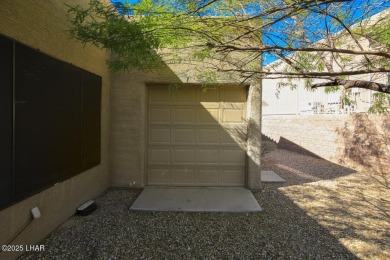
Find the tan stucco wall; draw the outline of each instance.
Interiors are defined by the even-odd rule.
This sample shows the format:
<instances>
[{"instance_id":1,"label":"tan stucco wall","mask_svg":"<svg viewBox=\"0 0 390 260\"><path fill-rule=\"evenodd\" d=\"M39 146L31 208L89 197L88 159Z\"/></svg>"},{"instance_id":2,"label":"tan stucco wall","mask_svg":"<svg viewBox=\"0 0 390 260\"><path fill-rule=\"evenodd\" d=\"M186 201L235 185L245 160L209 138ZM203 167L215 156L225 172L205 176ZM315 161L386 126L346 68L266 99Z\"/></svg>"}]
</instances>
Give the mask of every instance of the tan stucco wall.
<instances>
[{"instance_id":1,"label":"tan stucco wall","mask_svg":"<svg viewBox=\"0 0 390 260\"><path fill-rule=\"evenodd\" d=\"M261 95L262 97L262 84L260 80L259 83L251 85L249 89L248 100L248 119L247 142L247 187L252 190L257 190L261 188L261 136L262 114Z\"/></svg>"},{"instance_id":2,"label":"tan stucco wall","mask_svg":"<svg viewBox=\"0 0 390 260\"><path fill-rule=\"evenodd\" d=\"M65 2L69 4L85 4L89 0L52 0L48 1L36 0L2 0L0 6L0 33L41 51L51 56L102 76L102 97L101 164L98 166L50 188L23 201L0 211L0 244L6 244L25 224L31 217L30 209L36 206L40 208L42 214L41 218L33 221L26 229L13 243L17 244L26 245L37 243L50 233L55 227L74 214L76 207L89 199L94 198L107 189L109 181L108 170L108 150L109 110L110 76L105 64L107 54L99 49L88 46L84 48L82 44L71 39L67 31L68 27ZM7 253L1 252L0 259L14 258L18 253Z\"/></svg>"}]
</instances>

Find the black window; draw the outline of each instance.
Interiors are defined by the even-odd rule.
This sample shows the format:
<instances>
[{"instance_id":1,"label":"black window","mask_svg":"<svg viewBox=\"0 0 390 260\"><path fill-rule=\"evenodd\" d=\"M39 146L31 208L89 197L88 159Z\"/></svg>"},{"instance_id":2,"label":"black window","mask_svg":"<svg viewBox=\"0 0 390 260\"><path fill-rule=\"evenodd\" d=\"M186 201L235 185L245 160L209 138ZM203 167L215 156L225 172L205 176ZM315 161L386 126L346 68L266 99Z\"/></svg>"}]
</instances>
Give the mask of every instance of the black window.
<instances>
[{"instance_id":1,"label":"black window","mask_svg":"<svg viewBox=\"0 0 390 260\"><path fill-rule=\"evenodd\" d=\"M12 161L13 127L13 65L13 42L7 38L0 37L0 206L9 204L12 200Z\"/></svg>"},{"instance_id":2,"label":"black window","mask_svg":"<svg viewBox=\"0 0 390 260\"><path fill-rule=\"evenodd\" d=\"M0 164L5 170L0 172L1 178L5 177L6 183L2 183L2 192L8 192L0 199L0 207L23 199L56 183L67 179L85 170L100 164L100 121L101 99L101 77L64 62L55 59L43 53L11 40L1 37L0 44L10 45L11 49L1 48L0 56L0 78L8 78L7 84L1 85L1 95L6 101L1 105L8 108L7 113L1 113L1 121L8 121L8 126L1 130L1 140L7 142L8 146L0 151L8 156L2 156Z\"/></svg>"}]
</instances>

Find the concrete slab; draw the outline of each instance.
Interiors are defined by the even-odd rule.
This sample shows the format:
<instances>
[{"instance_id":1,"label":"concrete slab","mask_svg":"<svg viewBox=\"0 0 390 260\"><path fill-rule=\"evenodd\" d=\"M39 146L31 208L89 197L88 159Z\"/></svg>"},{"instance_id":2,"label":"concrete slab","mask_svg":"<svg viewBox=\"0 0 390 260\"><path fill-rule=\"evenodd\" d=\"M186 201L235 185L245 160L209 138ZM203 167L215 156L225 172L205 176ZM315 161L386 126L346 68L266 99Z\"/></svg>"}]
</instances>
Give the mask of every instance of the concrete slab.
<instances>
[{"instance_id":1,"label":"concrete slab","mask_svg":"<svg viewBox=\"0 0 390 260\"><path fill-rule=\"evenodd\" d=\"M261 171L261 181L264 182L285 182L285 179L282 178L273 171Z\"/></svg>"},{"instance_id":2,"label":"concrete slab","mask_svg":"<svg viewBox=\"0 0 390 260\"><path fill-rule=\"evenodd\" d=\"M244 188L211 188L207 187L193 188L153 187L146 187L141 193L131 207L130 210L153 211L173 211L196 212L261 212L261 208L250 191Z\"/></svg>"}]
</instances>

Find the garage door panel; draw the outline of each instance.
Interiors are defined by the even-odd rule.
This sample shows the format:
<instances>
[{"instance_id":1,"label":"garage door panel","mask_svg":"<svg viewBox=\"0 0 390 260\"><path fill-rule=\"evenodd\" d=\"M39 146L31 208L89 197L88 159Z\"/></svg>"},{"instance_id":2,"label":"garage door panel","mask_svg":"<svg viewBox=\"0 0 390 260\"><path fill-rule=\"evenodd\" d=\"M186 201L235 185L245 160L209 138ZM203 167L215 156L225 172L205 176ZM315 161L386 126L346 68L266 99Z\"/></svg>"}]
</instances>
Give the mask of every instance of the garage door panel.
<instances>
[{"instance_id":1,"label":"garage door panel","mask_svg":"<svg viewBox=\"0 0 390 260\"><path fill-rule=\"evenodd\" d=\"M202 101L204 102L200 102L201 107L208 110L209 109L219 109L221 105L219 102L208 102Z\"/></svg>"},{"instance_id":2,"label":"garage door panel","mask_svg":"<svg viewBox=\"0 0 390 260\"><path fill-rule=\"evenodd\" d=\"M223 149L221 152L221 164L226 165L240 165L244 166L245 164L245 151L244 151L241 149Z\"/></svg>"},{"instance_id":3,"label":"garage door panel","mask_svg":"<svg viewBox=\"0 0 390 260\"><path fill-rule=\"evenodd\" d=\"M173 169L174 178L175 184L192 185L195 183L195 170L192 168L188 168L184 169Z\"/></svg>"},{"instance_id":4,"label":"garage door panel","mask_svg":"<svg viewBox=\"0 0 390 260\"><path fill-rule=\"evenodd\" d=\"M214 124L218 125L219 123L219 109L209 109L201 108L197 111L199 111L199 121L197 121L201 124Z\"/></svg>"},{"instance_id":5,"label":"garage door panel","mask_svg":"<svg viewBox=\"0 0 390 260\"><path fill-rule=\"evenodd\" d=\"M194 164L195 162L195 151L194 149L182 148L174 148L174 159L172 163L177 165L188 164Z\"/></svg>"},{"instance_id":6,"label":"garage door panel","mask_svg":"<svg viewBox=\"0 0 390 260\"><path fill-rule=\"evenodd\" d=\"M240 109L235 108L235 109L230 108L230 109L225 108L225 109L222 110L222 122L225 123L234 123L238 124L240 123L244 123L245 119L244 115L244 111Z\"/></svg>"},{"instance_id":7,"label":"garage door panel","mask_svg":"<svg viewBox=\"0 0 390 260\"><path fill-rule=\"evenodd\" d=\"M245 147L247 135L246 137L246 127L237 126L235 125L236 126L225 127L221 132L220 136L221 140L221 144L228 145L237 145L242 148Z\"/></svg>"},{"instance_id":8,"label":"garage door panel","mask_svg":"<svg viewBox=\"0 0 390 260\"><path fill-rule=\"evenodd\" d=\"M178 90L174 92L174 98L175 104L179 104L181 105L185 104L190 105L194 105L196 102L196 89L187 87L188 88L178 89Z\"/></svg>"},{"instance_id":9,"label":"garage door panel","mask_svg":"<svg viewBox=\"0 0 390 260\"><path fill-rule=\"evenodd\" d=\"M169 128L150 128L149 131L149 144L152 145L159 145L157 144L164 145L169 145L171 142L171 129Z\"/></svg>"},{"instance_id":10,"label":"garage door panel","mask_svg":"<svg viewBox=\"0 0 390 260\"><path fill-rule=\"evenodd\" d=\"M194 108L175 108L174 111L174 123L177 124L194 124L196 119L196 109Z\"/></svg>"},{"instance_id":11,"label":"garage door panel","mask_svg":"<svg viewBox=\"0 0 390 260\"><path fill-rule=\"evenodd\" d=\"M229 132L225 129L222 131L221 132L221 143L227 145L232 145L236 144L236 139L238 138L234 136L234 130L231 129Z\"/></svg>"},{"instance_id":12,"label":"garage door panel","mask_svg":"<svg viewBox=\"0 0 390 260\"><path fill-rule=\"evenodd\" d=\"M207 145L214 144L214 145L219 143L220 135L220 128L216 128L212 129L208 128L201 128L199 129L198 130L198 141L200 145Z\"/></svg>"},{"instance_id":13,"label":"garage door panel","mask_svg":"<svg viewBox=\"0 0 390 260\"><path fill-rule=\"evenodd\" d=\"M149 164L167 164L167 165L171 164L171 149L169 148L156 148L150 147L149 150L149 157L148 155L149 160Z\"/></svg>"},{"instance_id":14,"label":"garage door panel","mask_svg":"<svg viewBox=\"0 0 390 260\"><path fill-rule=\"evenodd\" d=\"M156 107L152 107L150 110L149 119L149 123L170 123L171 121L171 109L169 108Z\"/></svg>"},{"instance_id":15,"label":"garage door panel","mask_svg":"<svg viewBox=\"0 0 390 260\"><path fill-rule=\"evenodd\" d=\"M153 185L164 184L170 184L171 182L171 172L170 168L151 168L149 169L149 173L148 180L149 184Z\"/></svg>"},{"instance_id":16,"label":"garage door panel","mask_svg":"<svg viewBox=\"0 0 390 260\"><path fill-rule=\"evenodd\" d=\"M219 156L219 152L218 148L213 148L215 149L210 148L212 149L199 149L197 150L198 160L198 164L201 165L219 165L219 160L220 162Z\"/></svg>"},{"instance_id":17,"label":"garage door panel","mask_svg":"<svg viewBox=\"0 0 390 260\"><path fill-rule=\"evenodd\" d=\"M195 145L195 135L196 137L195 129L191 128L181 128L183 129L177 128L173 130L174 134L174 140L175 144L190 144Z\"/></svg>"},{"instance_id":18,"label":"garage door panel","mask_svg":"<svg viewBox=\"0 0 390 260\"><path fill-rule=\"evenodd\" d=\"M220 91L217 89L209 89L205 92L203 92L199 91L199 100L200 102L211 103L218 104L219 106L220 98Z\"/></svg>"},{"instance_id":19,"label":"garage door panel","mask_svg":"<svg viewBox=\"0 0 390 260\"><path fill-rule=\"evenodd\" d=\"M219 180L219 174L220 170L218 169L199 169L198 172L198 183L200 184L207 185L213 185L218 186Z\"/></svg>"},{"instance_id":20,"label":"garage door panel","mask_svg":"<svg viewBox=\"0 0 390 260\"><path fill-rule=\"evenodd\" d=\"M244 111L245 113L246 111L246 104L244 103L233 102L231 103L227 103L223 102L225 103L221 103L220 108L223 109L239 109Z\"/></svg>"},{"instance_id":21,"label":"garage door panel","mask_svg":"<svg viewBox=\"0 0 390 260\"><path fill-rule=\"evenodd\" d=\"M241 174L244 169L239 169L241 168L237 169L222 170L222 180L225 184L233 186L244 186L245 184L245 175Z\"/></svg>"},{"instance_id":22,"label":"garage door panel","mask_svg":"<svg viewBox=\"0 0 390 260\"><path fill-rule=\"evenodd\" d=\"M172 102L172 95L168 90L167 88L154 88L153 91L150 92L149 99L149 103L152 104L171 104Z\"/></svg>"},{"instance_id":23,"label":"garage door panel","mask_svg":"<svg viewBox=\"0 0 390 260\"><path fill-rule=\"evenodd\" d=\"M148 176L148 185L181 186L245 186L245 157L247 124L245 120L246 114L246 91L242 88L216 88L203 94L199 88L188 87L169 94L167 88L161 88L154 94L155 88L150 88L148 102L148 158L147 168ZM162 94L162 89L170 95Z\"/></svg>"},{"instance_id":24,"label":"garage door panel","mask_svg":"<svg viewBox=\"0 0 390 260\"><path fill-rule=\"evenodd\" d=\"M221 94L224 103L245 103L246 101L246 92L244 89L234 88L225 88L221 90L222 94L222 96Z\"/></svg>"}]
</instances>

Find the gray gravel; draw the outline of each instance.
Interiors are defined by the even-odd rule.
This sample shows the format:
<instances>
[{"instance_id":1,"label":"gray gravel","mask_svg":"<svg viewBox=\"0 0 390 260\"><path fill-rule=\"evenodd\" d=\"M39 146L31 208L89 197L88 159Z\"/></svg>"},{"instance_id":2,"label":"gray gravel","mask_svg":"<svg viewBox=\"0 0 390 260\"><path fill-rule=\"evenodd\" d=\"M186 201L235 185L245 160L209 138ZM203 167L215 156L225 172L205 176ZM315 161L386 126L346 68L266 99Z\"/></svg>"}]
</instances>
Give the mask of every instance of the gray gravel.
<instances>
[{"instance_id":1,"label":"gray gravel","mask_svg":"<svg viewBox=\"0 0 390 260\"><path fill-rule=\"evenodd\" d=\"M325 171L318 159L278 150L266 155L263 170L270 170L275 169L288 182L281 184L265 184L263 190L253 194L263 209L261 213L199 213L135 212L129 210L130 206L134 201L141 190L110 190L104 195L96 200L99 208L92 214L86 217L74 216L59 227L45 240L40 243L45 245L46 251L26 254L19 259L356 259L356 257L345 248L333 236L277 189L277 187L306 182L306 179L297 175L287 175L277 164L281 163L293 165L298 160L294 167L300 167L299 160L304 160L307 167L315 167L318 178L324 177L321 169ZM337 175L345 174L342 168L334 166L332 174ZM314 162L317 166L309 165Z\"/></svg>"}]
</instances>

